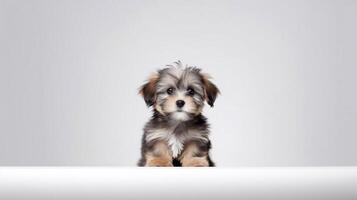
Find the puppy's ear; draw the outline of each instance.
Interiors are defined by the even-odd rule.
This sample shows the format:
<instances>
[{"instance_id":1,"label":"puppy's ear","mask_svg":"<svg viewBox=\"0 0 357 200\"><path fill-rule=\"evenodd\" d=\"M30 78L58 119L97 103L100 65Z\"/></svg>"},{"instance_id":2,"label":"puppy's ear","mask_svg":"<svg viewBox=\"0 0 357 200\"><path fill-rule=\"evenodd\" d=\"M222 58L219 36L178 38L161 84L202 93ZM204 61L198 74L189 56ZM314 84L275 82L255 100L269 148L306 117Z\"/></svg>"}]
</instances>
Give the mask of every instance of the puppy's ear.
<instances>
[{"instance_id":1,"label":"puppy's ear","mask_svg":"<svg viewBox=\"0 0 357 200\"><path fill-rule=\"evenodd\" d=\"M152 75L151 75L147 82L143 85L141 87L139 91L139 95L140 93L143 97L148 107L152 106L155 103L156 99L156 86L159 79L159 75L158 74L154 74Z\"/></svg>"},{"instance_id":2,"label":"puppy's ear","mask_svg":"<svg viewBox=\"0 0 357 200\"><path fill-rule=\"evenodd\" d=\"M205 97L208 104L212 107L214 106L214 103L218 94L220 93L219 89L217 88L215 84L214 84L208 79L212 78L207 74L201 74L204 88L205 92Z\"/></svg>"}]
</instances>

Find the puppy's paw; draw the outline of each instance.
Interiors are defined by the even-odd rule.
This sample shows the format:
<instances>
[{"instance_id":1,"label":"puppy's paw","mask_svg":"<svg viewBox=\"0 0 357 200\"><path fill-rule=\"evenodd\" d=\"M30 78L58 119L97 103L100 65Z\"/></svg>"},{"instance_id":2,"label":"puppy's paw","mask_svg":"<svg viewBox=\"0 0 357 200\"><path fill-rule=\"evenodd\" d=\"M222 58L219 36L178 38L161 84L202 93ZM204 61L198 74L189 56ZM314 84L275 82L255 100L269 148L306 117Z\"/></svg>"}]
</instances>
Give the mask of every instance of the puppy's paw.
<instances>
[{"instance_id":1,"label":"puppy's paw","mask_svg":"<svg viewBox=\"0 0 357 200\"><path fill-rule=\"evenodd\" d=\"M171 160L159 158L155 158L155 159L148 160L147 164L145 165L148 167L173 167Z\"/></svg>"},{"instance_id":2,"label":"puppy's paw","mask_svg":"<svg viewBox=\"0 0 357 200\"><path fill-rule=\"evenodd\" d=\"M205 158L207 157L192 157L194 158L186 159L182 164L182 166L185 167L209 167L209 164L207 159Z\"/></svg>"}]
</instances>

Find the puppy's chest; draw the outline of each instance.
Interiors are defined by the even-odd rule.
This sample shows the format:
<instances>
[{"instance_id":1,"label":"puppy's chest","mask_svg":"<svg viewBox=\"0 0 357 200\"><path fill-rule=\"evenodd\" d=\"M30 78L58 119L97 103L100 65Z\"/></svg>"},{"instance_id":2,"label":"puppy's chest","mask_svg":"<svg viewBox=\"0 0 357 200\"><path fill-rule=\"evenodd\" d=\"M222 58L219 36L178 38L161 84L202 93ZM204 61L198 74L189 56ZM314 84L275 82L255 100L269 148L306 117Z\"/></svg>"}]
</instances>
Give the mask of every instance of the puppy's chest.
<instances>
[{"instance_id":1,"label":"puppy's chest","mask_svg":"<svg viewBox=\"0 0 357 200\"><path fill-rule=\"evenodd\" d=\"M163 140L167 142L168 146L171 151L174 158L177 158L182 152L183 151L185 142L194 138L197 137L198 133L193 132L195 131L184 130L176 131L178 130L168 129L159 129L155 130L152 130L146 137L146 141L149 142L155 140Z\"/></svg>"},{"instance_id":2,"label":"puppy's chest","mask_svg":"<svg viewBox=\"0 0 357 200\"><path fill-rule=\"evenodd\" d=\"M167 138L166 140L167 140L168 145L170 148L172 152L172 156L175 158L179 155L180 155L184 147L185 140L183 139L185 138L178 137L178 136L174 134L170 134Z\"/></svg>"}]
</instances>

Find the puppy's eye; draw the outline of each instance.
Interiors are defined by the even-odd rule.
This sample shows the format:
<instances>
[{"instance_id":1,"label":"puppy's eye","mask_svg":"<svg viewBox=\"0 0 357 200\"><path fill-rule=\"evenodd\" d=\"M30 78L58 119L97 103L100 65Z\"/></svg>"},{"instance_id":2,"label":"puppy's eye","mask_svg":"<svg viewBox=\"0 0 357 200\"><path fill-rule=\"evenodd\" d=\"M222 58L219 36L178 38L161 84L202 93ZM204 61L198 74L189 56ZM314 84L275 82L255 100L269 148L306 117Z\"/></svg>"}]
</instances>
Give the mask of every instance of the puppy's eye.
<instances>
[{"instance_id":1,"label":"puppy's eye","mask_svg":"<svg viewBox=\"0 0 357 200\"><path fill-rule=\"evenodd\" d=\"M174 88L171 87L167 89L167 94L172 95L174 91Z\"/></svg>"},{"instance_id":2,"label":"puppy's eye","mask_svg":"<svg viewBox=\"0 0 357 200\"><path fill-rule=\"evenodd\" d=\"M187 89L187 94L191 96L193 96L195 93L194 89L190 88Z\"/></svg>"}]
</instances>

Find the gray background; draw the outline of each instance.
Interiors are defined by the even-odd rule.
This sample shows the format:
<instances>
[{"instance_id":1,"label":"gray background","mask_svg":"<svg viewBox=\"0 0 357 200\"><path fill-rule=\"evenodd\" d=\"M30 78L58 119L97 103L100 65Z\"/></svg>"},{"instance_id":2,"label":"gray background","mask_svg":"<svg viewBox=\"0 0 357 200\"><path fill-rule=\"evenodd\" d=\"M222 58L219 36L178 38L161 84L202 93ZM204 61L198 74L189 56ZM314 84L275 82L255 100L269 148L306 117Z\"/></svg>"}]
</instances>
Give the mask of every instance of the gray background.
<instances>
[{"instance_id":1,"label":"gray background","mask_svg":"<svg viewBox=\"0 0 357 200\"><path fill-rule=\"evenodd\" d=\"M198 66L211 74L222 92L213 109L206 107L204 111L212 125L213 158L219 166L294 166L317 165L357 165L357 108L356 104L357 44L357 1L128 1L58 1L9 1L0 1L0 165L135 165L138 158L143 124L149 119L150 111L136 91L151 72L179 59L185 63Z\"/></svg>"}]
</instances>

